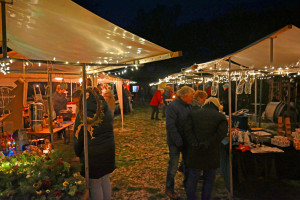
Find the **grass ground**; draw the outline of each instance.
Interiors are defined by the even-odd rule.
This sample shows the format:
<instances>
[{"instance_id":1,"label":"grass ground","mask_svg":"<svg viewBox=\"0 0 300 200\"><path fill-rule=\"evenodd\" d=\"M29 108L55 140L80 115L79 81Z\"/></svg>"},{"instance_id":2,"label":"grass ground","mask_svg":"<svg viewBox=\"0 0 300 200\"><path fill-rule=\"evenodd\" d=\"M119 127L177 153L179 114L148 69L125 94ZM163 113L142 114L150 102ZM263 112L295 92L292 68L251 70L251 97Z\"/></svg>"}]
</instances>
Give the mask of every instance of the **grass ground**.
<instances>
[{"instance_id":1,"label":"grass ground","mask_svg":"<svg viewBox=\"0 0 300 200\"><path fill-rule=\"evenodd\" d=\"M151 110L149 106L134 106L134 114L124 115L124 127L122 128L120 116L115 117L114 124L114 129L116 145L116 161L117 169L110 175L113 193L111 199L138 200L156 200L169 199L164 195L165 182L168 160L168 148L166 142L166 137L165 120L158 121L154 120L150 120L150 116ZM259 180L258 184L255 182L239 186L239 190L235 192L235 199L297 199L297 194L300 194L300 181L269 181ZM229 199L227 190L223 179L218 173L215 183L212 196L212 200L224 200ZM59 139L55 144L55 148L65 151L66 159L74 164L79 164L73 159L75 156L72 144L68 145L63 144ZM175 189L179 194L181 199L185 199L185 194L182 183L184 177L179 171L176 176ZM201 180L198 185L199 186L198 197L200 194L202 184Z\"/></svg>"}]
</instances>

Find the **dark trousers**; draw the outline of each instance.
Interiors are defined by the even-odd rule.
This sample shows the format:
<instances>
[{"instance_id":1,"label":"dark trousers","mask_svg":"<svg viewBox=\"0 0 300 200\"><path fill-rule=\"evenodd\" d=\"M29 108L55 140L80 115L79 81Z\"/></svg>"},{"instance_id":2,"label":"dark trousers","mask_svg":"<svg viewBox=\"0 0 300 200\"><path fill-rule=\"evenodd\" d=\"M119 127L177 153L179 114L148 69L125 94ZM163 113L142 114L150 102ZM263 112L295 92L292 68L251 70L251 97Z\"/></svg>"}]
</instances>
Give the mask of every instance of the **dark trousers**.
<instances>
[{"instance_id":1,"label":"dark trousers","mask_svg":"<svg viewBox=\"0 0 300 200\"><path fill-rule=\"evenodd\" d=\"M162 113L162 117L165 117L166 115L166 111L167 103L165 101Z\"/></svg>"},{"instance_id":2,"label":"dark trousers","mask_svg":"<svg viewBox=\"0 0 300 200\"><path fill-rule=\"evenodd\" d=\"M185 186L187 197L188 200L196 200L196 198L197 184L201 175L201 170L197 170L189 168L187 171L186 175L187 175ZM202 192L201 199L204 200L209 200L211 196L212 191L215 178L216 174L216 169L211 169L209 170L204 170L203 173L203 179L204 179L202 187Z\"/></svg>"},{"instance_id":3,"label":"dark trousers","mask_svg":"<svg viewBox=\"0 0 300 200\"><path fill-rule=\"evenodd\" d=\"M167 172L166 183L166 189L172 191L174 191L174 180L178 167L179 159L180 155L180 151L178 147L174 146L169 146L169 160Z\"/></svg>"},{"instance_id":4,"label":"dark trousers","mask_svg":"<svg viewBox=\"0 0 300 200\"><path fill-rule=\"evenodd\" d=\"M152 109L151 119L154 119L154 113L156 117L157 120L158 118L159 111L158 106L152 106L151 105Z\"/></svg>"}]
</instances>

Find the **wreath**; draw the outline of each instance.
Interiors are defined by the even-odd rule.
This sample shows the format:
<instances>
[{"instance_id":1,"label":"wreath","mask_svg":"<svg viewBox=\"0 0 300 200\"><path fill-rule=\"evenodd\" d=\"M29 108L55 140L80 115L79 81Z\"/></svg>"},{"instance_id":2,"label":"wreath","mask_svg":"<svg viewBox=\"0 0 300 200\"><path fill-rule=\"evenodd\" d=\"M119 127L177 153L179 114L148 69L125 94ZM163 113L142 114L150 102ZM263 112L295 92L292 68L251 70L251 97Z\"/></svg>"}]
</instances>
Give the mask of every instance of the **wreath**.
<instances>
[{"instance_id":1,"label":"wreath","mask_svg":"<svg viewBox=\"0 0 300 200\"><path fill-rule=\"evenodd\" d=\"M86 92L87 92L95 97L97 105L97 109L95 114L94 114L93 118L87 116L87 124L93 126L97 126L101 124L103 120L102 119L104 115L103 110L103 104L102 100L99 99L99 93L98 95L94 88L87 88ZM80 95L79 104L79 114L82 121L83 119L83 105L82 107L83 101L83 95Z\"/></svg>"}]
</instances>

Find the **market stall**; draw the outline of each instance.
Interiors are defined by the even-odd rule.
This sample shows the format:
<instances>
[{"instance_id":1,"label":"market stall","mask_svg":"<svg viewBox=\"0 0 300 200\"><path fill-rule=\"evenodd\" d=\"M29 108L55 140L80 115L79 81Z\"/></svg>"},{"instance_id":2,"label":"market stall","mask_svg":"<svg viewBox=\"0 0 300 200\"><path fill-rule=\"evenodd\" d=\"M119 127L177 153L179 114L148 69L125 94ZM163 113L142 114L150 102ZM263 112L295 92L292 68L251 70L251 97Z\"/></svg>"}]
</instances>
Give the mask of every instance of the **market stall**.
<instances>
[{"instance_id":1,"label":"market stall","mask_svg":"<svg viewBox=\"0 0 300 200\"><path fill-rule=\"evenodd\" d=\"M89 180L88 172L87 129L87 124L86 85L87 75L127 67L139 67L146 63L170 58L180 56L182 52L173 52L148 41L133 34L105 20L81 7L75 3L67 0L39 1L15 0L12 5L9 1L1 1L2 31L2 49L3 54L1 62L0 72L5 75L9 73L29 74L33 74L37 77L42 74L46 74L49 84L49 93L47 93L49 100L49 108L53 106L52 97L52 80L56 74L73 75L82 76L83 104L83 118L86 179ZM7 47L23 56L8 56ZM53 131L52 123L49 123L49 130L52 135ZM53 122L52 112L49 112L49 121ZM20 106L24 101L22 97ZM90 181L86 181L87 186ZM8 120L9 116L4 119Z\"/></svg>"},{"instance_id":2,"label":"market stall","mask_svg":"<svg viewBox=\"0 0 300 200\"><path fill-rule=\"evenodd\" d=\"M273 143L268 145L269 147L258 145L252 145L255 140L249 139L250 133L240 130L232 129L232 115L231 110L232 104L230 100L231 96L231 85L232 77L238 75L236 93L241 93L248 90L247 82L252 83L259 79L260 81L260 89L259 124L260 126L262 110L261 107L262 103L261 99L263 91L262 90L262 80L272 78L275 76L279 76L292 78L299 75L298 71L300 64L299 60L300 50L300 30L291 24L281 29L242 49L234 53L219 59L213 60L214 61L192 66L186 70L196 72L203 71L216 74L220 72L225 72L229 83L229 127L230 137L228 143L229 152L223 154L226 158L225 164L226 172L226 182L230 185L229 189L232 196L233 192L233 173L239 172L237 167L233 168L233 163L238 163L242 166L242 159L236 160L241 153L234 153L237 151L252 151L251 158L262 153L275 153L276 155L282 153L281 149L282 145L288 144L291 148L292 154L296 155L297 159L299 157L298 146L298 135L291 136L291 129L288 130L284 136L275 136L270 133ZM233 143L234 139L233 135L237 132L238 137L233 150ZM256 109L257 90L255 85L255 107ZM261 137L263 132L258 131L257 137ZM246 155L248 153L242 153L242 155ZM277 174L277 176L282 176L282 174ZM232 155L237 155L234 157L230 156ZM276 159L274 162L278 162ZM279 169L277 171L283 171ZM289 153L283 154L288 155Z\"/></svg>"}]
</instances>

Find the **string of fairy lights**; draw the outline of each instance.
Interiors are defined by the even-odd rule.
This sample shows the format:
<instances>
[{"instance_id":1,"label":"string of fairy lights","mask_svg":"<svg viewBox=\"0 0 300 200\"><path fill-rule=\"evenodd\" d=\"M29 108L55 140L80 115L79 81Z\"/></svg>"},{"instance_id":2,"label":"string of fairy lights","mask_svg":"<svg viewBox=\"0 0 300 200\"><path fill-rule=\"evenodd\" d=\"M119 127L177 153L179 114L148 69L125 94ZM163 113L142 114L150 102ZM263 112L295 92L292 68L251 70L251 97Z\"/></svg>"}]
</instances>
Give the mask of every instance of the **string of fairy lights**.
<instances>
[{"instance_id":1,"label":"string of fairy lights","mask_svg":"<svg viewBox=\"0 0 300 200\"><path fill-rule=\"evenodd\" d=\"M129 71L136 71L139 69L138 65L128 65L130 66L125 66L120 70L112 70L105 73L106 72L98 72L106 75L106 74L110 75L111 74L116 76L120 76L127 73ZM6 60L0 61L0 73L3 73L4 75L9 74L11 69L10 66L16 59L12 58L11 60L8 55ZM80 65L83 64L78 61L75 63L73 63L66 61L60 63L65 65L72 64ZM25 66L29 66L34 64L28 60L27 60L25 61L24 62ZM50 64L54 61L55 62L56 62L56 58L54 56L53 61L46 62ZM91 69L91 65L87 65L87 70L89 70ZM41 67L42 63L40 62L37 63L38 67ZM101 63L103 62L99 62L99 65L103 64ZM107 60L105 63L108 64L109 64ZM94 75L98 73L97 71L97 73L93 73Z\"/></svg>"},{"instance_id":2,"label":"string of fairy lights","mask_svg":"<svg viewBox=\"0 0 300 200\"><path fill-rule=\"evenodd\" d=\"M4 74L5 75L9 73L10 73L10 64L12 64L12 60L9 60L9 62L1 62L0 67L0 72Z\"/></svg>"},{"instance_id":3,"label":"string of fairy lights","mask_svg":"<svg viewBox=\"0 0 300 200\"><path fill-rule=\"evenodd\" d=\"M139 69L137 65L135 65L132 67L125 66L125 68L124 69L111 72L111 74L116 75L114 76L119 76L124 74L128 72L129 71L137 71ZM108 73L110 73L109 71Z\"/></svg>"},{"instance_id":4,"label":"string of fairy lights","mask_svg":"<svg viewBox=\"0 0 300 200\"><path fill-rule=\"evenodd\" d=\"M280 76L284 78L288 78L291 79L300 76L300 59L295 63L289 65L285 65L281 67L266 66L262 69L255 69L253 65L247 68L240 66L240 69L233 70L229 71L229 69L221 66L221 61L217 61L210 63L214 66L206 66L202 64L196 65L186 70L181 73L175 75L171 75L159 80L158 82L148 84L151 86L156 85L165 82L172 84L182 85L199 83L200 84L214 81L214 77L218 76L218 83L224 83L228 82L228 77L230 72L231 81L240 81L244 75L244 80L249 80L250 76L256 79L261 80L265 80L273 78ZM206 77L196 74L202 72L209 73L211 77ZM193 78L186 78L192 75L199 77ZM203 71L204 68L208 71Z\"/></svg>"}]
</instances>

